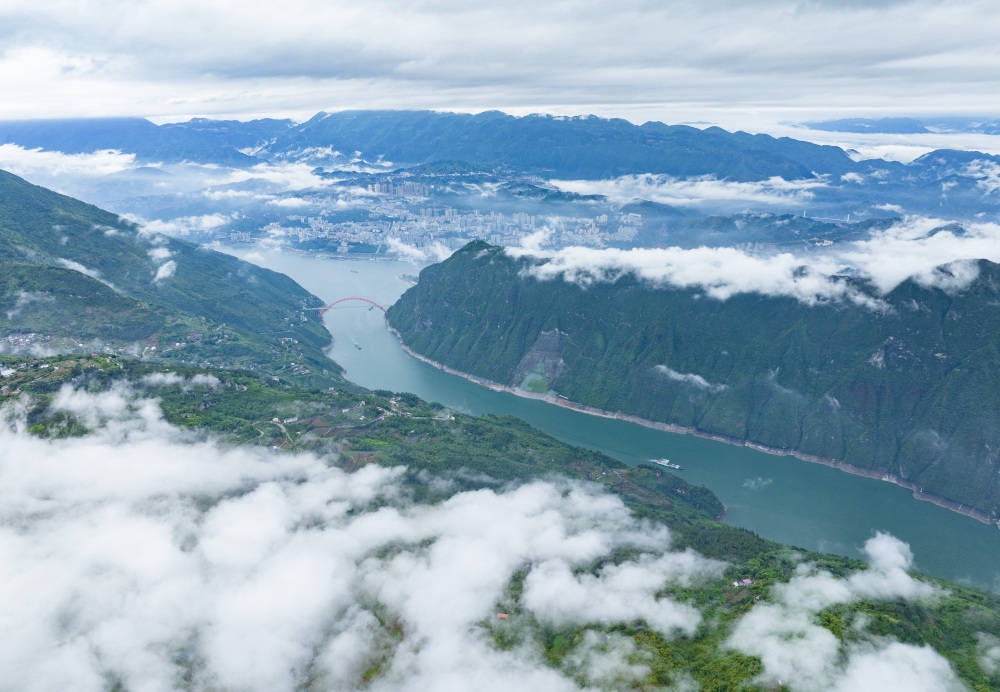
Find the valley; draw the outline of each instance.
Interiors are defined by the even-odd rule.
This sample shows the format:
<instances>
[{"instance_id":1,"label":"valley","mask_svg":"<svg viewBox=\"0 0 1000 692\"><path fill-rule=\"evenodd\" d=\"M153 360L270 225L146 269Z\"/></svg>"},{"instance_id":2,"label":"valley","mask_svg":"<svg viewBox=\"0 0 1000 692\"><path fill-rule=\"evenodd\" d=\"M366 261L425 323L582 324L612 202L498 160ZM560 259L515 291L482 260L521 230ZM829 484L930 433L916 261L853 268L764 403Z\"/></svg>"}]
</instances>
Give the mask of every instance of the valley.
<instances>
[{"instance_id":1,"label":"valley","mask_svg":"<svg viewBox=\"0 0 1000 692\"><path fill-rule=\"evenodd\" d=\"M160 638L194 650L234 625L233 610L195 615L175 594L214 591L223 575L251 591L275 569L285 580L309 573L292 568L304 560L351 594L353 625L327 603L323 586L294 597L314 600L310 609L349 628L333 636L306 627L294 635L306 648L285 654L266 643L262 661L286 661L266 673L275 685L324 688L333 676L348 686L420 674L410 663L429 640L456 663L470 650L480 671L512 658L548 684L698 685L708 690L775 683L785 665L762 641L786 642L787 619L802 623L798 637L820 637L832 645L823 672L804 670L802 680L841 680L869 656L917 656L946 685L989 685L988 645L1000 634L1000 604L980 587L995 588L994 551L979 544L999 538L996 531L914 500L884 484L754 451L602 418L476 385L409 356L369 301L390 305L388 321L441 265L423 269L413 285L413 264L337 261L261 248L251 256L267 270L225 254L145 231L80 203L10 177L3 193L7 218L0 237L12 251L4 302L3 338L30 355L0 355L1 472L10 491L5 517L31 534L8 531L14 560L38 565L33 545L59 542L60 527L78 516L89 533L106 537L68 560L79 591L96 595L95 566L111 565L116 578L140 581L150 559L172 563L154 607L170 609L177 623L128 644L156 651ZM469 639L460 646L435 620L411 612L435 592L400 579L373 595L367 585L417 560L437 575L457 569L471 583L452 587L466 605L454 614ZM565 369L550 362L563 346L563 330L542 338L514 372L523 383L555 381ZM156 660L164 675L246 682L209 647L199 659ZM612 681L578 667L605 640L643 662ZM103 602L79 628L86 641L99 637L103 622L148 618L145 598L116 615ZM47 640L59 601L40 600L20 608L14 618ZM147 548L134 558L115 549L109 511ZM251 630L262 643L273 637L267 621L298 616L293 605L261 610ZM100 674L123 684L139 675L107 648ZM341 637L367 638L349 665L325 662ZM456 540L468 550L504 556L500 562L448 562ZM796 588L821 588L831 580L839 587L818 605L796 596ZM184 341L204 351L159 341L174 322L189 326ZM415 535L390 516L441 517ZM499 513L466 538L455 534L484 513ZM212 533L219 528L240 532L234 553ZM111 336L118 328L137 349L122 354ZM665 457L683 461L683 470L668 470L648 462ZM37 351L48 343L84 353L49 355ZM346 554L338 537L346 530L360 552ZM81 328L104 340L80 350ZM228 522L231 513L252 512L254 522ZM951 579L909 575L914 568ZM33 508L47 504L55 514L38 515ZM553 530L569 532L564 539L547 540ZM593 600L598 615L580 608ZM307 671L322 665L321 681Z\"/></svg>"},{"instance_id":2,"label":"valley","mask_svg":"<svg viewBox=\"0 0 1000 692\"><path fill-rule=\"evenodd\" d=\"M1000 15L988 0L611 2L512 2L286 0L280 3L0 1L0 518L0 692L1000 692L1000 114L995 96Z\"/></svg>"},{"instance_id":3,"label":"valley","mask_svg":"<svg viewBox=\"0 0 1000 692\"><path fill-rule=\"evenodd\" d=\"M726 523L751 529L764 537L814 550L855 557L862 542L875 530L887 530L913 545L920 569L936 576L990 590L1000 589L1000 530L926 502L915 501L910 492L875 479L849 475L835 469L694 436L639 425L620 418L601 418L547 402L541 395L495 391L411 357L386 326L382 316L361 307L328 311L324 320L335 339L329 355L344 367L346 378L367 388L410 392L468 414L513 415L564 442L599 451L633 466L655 457L668 457L685 465L682 477L712 489L726 506ZM362 293L382 304L393 304L410 286L398 277L415 271L409 263L333 260L287 251L257 252L255 261L291 276L315 294L329 297Z\"/></svg>"},{"instance_id":4,"label":"valley","mask_svg":"<svg viewBox=\"0 0 1000 692\"><path fill-rule=\"evenodd\" d=\"M956 274L968 267L968 283L955 290L907 279L883 295L863 279L836 276L828 280L792 273L786 294L769 295L723 288L676 287L638 278L627 266L560 268L561 255L534 257L472 243L444 263L425 269L420 283L389 311L389 319L410 348L436 361L490 380L519 386L519 368L541 342L557 334L557 348L539 356L559 365L547 387L553 394L599 409L669 424L730 440L844 464L944 499L991 523L996 520L994 412L1000 408L989 374L996 355L994 301L996 265L990 262L952 265ZM825 294L817 298L795 293L798 280ZM712 290L730 290L736 294L713 297ZM941 276L954 278L946 265Z\"/></svg>"}]
</instances>

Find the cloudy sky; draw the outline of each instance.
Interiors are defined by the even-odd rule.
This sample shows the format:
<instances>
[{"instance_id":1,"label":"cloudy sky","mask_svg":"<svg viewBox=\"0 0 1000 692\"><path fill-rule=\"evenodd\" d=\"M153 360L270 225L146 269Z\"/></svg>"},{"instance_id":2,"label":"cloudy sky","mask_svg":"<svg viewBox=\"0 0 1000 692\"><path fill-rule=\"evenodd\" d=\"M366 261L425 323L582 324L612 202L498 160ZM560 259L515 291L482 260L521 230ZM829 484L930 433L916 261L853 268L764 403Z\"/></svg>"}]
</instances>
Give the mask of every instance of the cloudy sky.
<instances>
[{"instance_id":1,"label":"cloudy sky","mask_svg":"<svg viewBox=\"0 0 1000 692\"><path fill-rule=\"evenodd\" d=\"M1000 48L996 41L1000 20L991 1L889 0L866 2L851 0L707 0L696 2L566 0L558 2L440 0L392 1L294 0L263 4L218 0L151 0L147 2L2 0L0 10L0 118L131 115L170 119L191 115L279 114L302 118L320 109L375 107L475 110L499 108L513 112L593 113L673 122L703 120L742 125L824 115L941 112L987 114L994 109Z\"/></svg>"}]
</instances>

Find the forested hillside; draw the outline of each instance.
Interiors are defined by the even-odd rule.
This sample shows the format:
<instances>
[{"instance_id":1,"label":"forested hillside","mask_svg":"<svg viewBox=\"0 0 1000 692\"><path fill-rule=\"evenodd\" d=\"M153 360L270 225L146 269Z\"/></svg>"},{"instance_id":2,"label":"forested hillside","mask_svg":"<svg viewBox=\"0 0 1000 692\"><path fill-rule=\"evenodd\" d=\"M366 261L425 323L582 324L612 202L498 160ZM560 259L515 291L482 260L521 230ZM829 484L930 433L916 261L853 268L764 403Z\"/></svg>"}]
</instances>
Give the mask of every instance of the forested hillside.
<instances>
[{"instance_id":1,"label":"forested hillside","mask_svg":"<svg viewBox=\"0 0 1000 692\"><path fill-rule=\"evenodd\" d=\"M107 427L133 430L146 457L130 468L128 501L144 522L112 513L112 528L72 509L88 534L86 561L67 560L66 602L26 599L30 605L13 607L9 621L27 626L31 615L57 613L83 599L89 617L73 624L74 639L52 647L58 654L79 640L95 651L93 667L125 689L146 678L182 679L219 673L209 637L234 614L242 637L268 632L271 620L253 616L270 606L292 621L335 621L344 606L371 614L372 639L360 641L341 686L312 673L331 665L320 655L329 637L324 627L279 630L280 642L302 643L286 674L305 677L301 690L353 689L393 683L414 661L438 656L440 635L412 604L432 603L432 624L440 611L440 588L421 571L461 552L448 533L416 541L410 531L421 522L471 502L466 519L478 527L504 497L526 501L545 538L566 522L585 521L585 532L554 543L562 551L591 550L570 579L569 597L549 593L563 610L554 618L536 595L561 575L551 573L552 563L514 541L525 521L512 501L496 527L505 541L473 532L476 574L489 573L480 583L465 578L446 615L468 618L466 642L447 659L483 648L512 666L536 665L558 673L586 689L831 689L857 666L873 659L906 674L923 671L946 689L993 689L1000 678L1000 600L994 595L908 573L908 548L881 534L865 545L870 563L798 550L716 521L721 504L710 491L648 464L630 468L602 454L565 445L510 417L461 415L404 393L319 391L280 384L247 372L164 366L110 356L65 356L39 360L0 356L0 401L21 402L20 433L0 418L5 443L35 449L43 458L20 460L12 480L19 491L30 467L61 451L98 463L82 449L103 444ZM243 594L259 573L284 585L305 578L336 583L363 567L373 568L359 592L312 602L300 591L273 607ZM49 539L53 500L31 485L27 497L9 509L34 542ZM144 648L146 665L139 669L101 634L112 626L133 625L128 631ZM192 581L199 596L219 580L240 599L231 609L205 608L200 600L186 601ZM144 579L148 554L192 557L197 568ZM104 597L106 584L88 577L92 571L127 576L138 608ZM394 479L390 488L353 506L330 477L375 487L382 476ZM223 544L207 532L241 506L248 525ZM161 603L191 629L141 628ZM394 579L394 588L369 587L396 560L404 560L412 579ZM236 459L261 460L219 491L216 478ZM141 552L100 550L124 532L147 540ZM319 459L323 464L290 480L254 477ZM633 545L601 542L615 524L639 530ZM201 449L207 457L181 475L172 467ZM295 491L318 501L296 524L297 508ZM68 626L55 615L29 623L48 632ZM87 482L87 498L117 480L104 475ZM539 489L553 487L552 498L581 502L574 516ZM201 555L219 546L233 557L220 565ZM133 451L128 433L116 438L115 456ZM683 626L663 624L672 609L687 616ZM469 530L459 522L439 522L438 532ZM109 412L108 403L119 398L136 410ZM496 554L520 549L526 557L506 562ZM67 492L68 483L45 476L55 492ZM587 598L577 597L573 579L591 587ZM405 530L403 537L382 535L387 524ZM64 539L53 551L60 559L72 542ZM798 665L802 655L817 656L818 665ZM106 516L106 504L80 503ZM282 649L274 645L260 654L276 658ZM669 549L655 542L669 529ZM165 462L151 439L171 452ZM331 555L351 554L324 569ZM329 533L330 543L308 542ZM479 671L479 659L461 663ZM33 545L30 559L45 553ZM652 609L635 613L635 602Z\"/></svg>"},{"instance_id":2,"label":"forested hillside","mask_svg":"<svg viewBox=\"0 0 1000 692\"><path fill-rule=\"evenodd\" d=\"M0 170L0 345L5 350L24 350L33 352L114 350L196 364L243 367L301 378L339 378L339 368L322 353L331 338L314 310L322 303L286 276L177 239L145 231L109 212L29 183Z\"/></svg>"},{"instance_id":3,"label":"forested hillside","mask_svg":"<svg viewBox=\"0 0 1000 692\"><path fill-rule=\"evenodd\" d=\"M995 521L1000 500L1000 425L1000 355L997 342L1000 331L1000 265L981 260L978 278L966 289L953 294L906 280L882 299L887 307L878 311L842 300L809 306L792 298L743 293L720 302L691 290L646 284L627 274L615 281L582 286L559 279L542 282L527 274L533 259L513 259L500 249L476 242L421 273L420 281L389 310L389 320L413 350L453 368L537 392L551 391L579 403L682 426L706 433L845 463L879 477L885 475ZM875 289L845 276L861 293Z\"/></svg>"}]
</instances>

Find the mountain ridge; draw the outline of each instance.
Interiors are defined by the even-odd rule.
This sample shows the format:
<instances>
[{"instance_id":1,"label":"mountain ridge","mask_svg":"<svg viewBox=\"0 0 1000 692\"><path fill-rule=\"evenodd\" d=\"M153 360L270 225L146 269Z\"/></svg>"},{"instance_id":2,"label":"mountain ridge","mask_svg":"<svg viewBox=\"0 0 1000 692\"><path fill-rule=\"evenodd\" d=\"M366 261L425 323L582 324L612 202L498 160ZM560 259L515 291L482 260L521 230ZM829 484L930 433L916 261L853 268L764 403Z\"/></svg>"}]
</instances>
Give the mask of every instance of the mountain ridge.
<instances>
[{"instance_id":1,"label":"mountain ridge","mask_svg":"<svg viewBox=\"0 0 1000 692\"><path fill-rule=\"evenodd\" d=\"M638 172L661 173L684 177L708 175L735 180L755 180L778 176L793 179L814 177L815 173L842 174L859 168L841 148L782 137L727 131L717 127L703 129L652 121L637 125L624 120L585 116L568 118L538 115L514 116L491 110L476 115L430 111L371 111L321 112L298 125L286 120L218 121L201 118L185 122L157 125L143 118L113 118L0 121L0 143L74 153L111 149L134 154L143 162L198 162L245 166L311 148L333 147L348 155L358 149L371 158L381 157L412 165L448 160L466 161L473 165L504 166L527 172L594 179Z\"/></svg>"},{"instance_id":2,"label":"mountain ridge","mask_svg":"<svg viewBox=\"0 0 1000 692\"><path fill-rule=\"evenodd\" d=\"M975 509L988 521L997 520L1000 487L995 479L999 467L1000 431L994 423L1000 402L992 373L1000 366L996 337L1000 265L981 260L979 279L957 297L907 280L883 298L895 312L886 314L844 303L806 306L794 299L741 293L719 302L690 289L654 288L629 276L584 287L559 279L544 281L528 276L531 260L513 260L497 248L475 242L421 273L420 280L389 311L389 320L412 350L458 370L512 386L549 391L579 403L759 445L849 464L874 474L895 476L923 491ZM526 365L541 380L513 381ZM558 346L550 348L552 332L559 334Z\"/></svg>"},{"instance_id":3,"label":"mountain ridge","mask_svg":"<svg viewBox=\"0 0 1000 692\"><path fill-rule=\"evenodd\" d=\"M54 337L78 352L88 344L124 349L132 345L162 357L165 347L173 360L259 367L270 372L276 359L303 360L301 369L338 382L340 368L322 353L331 338L314 310L323 303L286 276L221 253L157 233L149 233L111 213L0 171L0 337L29 332L43 351Z\"/></svg>"}]
</instances>

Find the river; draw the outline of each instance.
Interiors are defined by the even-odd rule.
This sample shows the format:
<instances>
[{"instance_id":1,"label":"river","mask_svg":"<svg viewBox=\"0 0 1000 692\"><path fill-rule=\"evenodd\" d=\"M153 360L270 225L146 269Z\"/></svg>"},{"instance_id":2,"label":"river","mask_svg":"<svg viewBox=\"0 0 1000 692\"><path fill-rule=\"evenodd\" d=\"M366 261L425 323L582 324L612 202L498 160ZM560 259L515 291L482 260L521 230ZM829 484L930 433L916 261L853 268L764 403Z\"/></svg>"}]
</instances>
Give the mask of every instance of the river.
<instances>
[{"instance_id":1,"label":"river","mask_svg":"<svg viewBox=\"0 0 1000 692\"><path fill-rule=\"evenodd\" d=\"M685 466L680 473L687 481L708 486L727 506L726 522L752 530L762 536L808 549L861 558L861 544L877 530L887 531L910 544L918 571L957 582L1000 592L1000 530L928 503L915 500L908 491L884 482L854 476L824 466L695 437L658 431L631 423L591 416L547 403L494 391L441 371L406 354L386 327L380 310L349 304L328 311L324 321L336 340L329 355L346 369L347 378L367 388L409 392L469 414L513 414L562 441L603 452L632 465L654 457L666 457ZM334 260L290 252L229 250L257 264L288 274L313 293L330 302L346 296L364 296L388 308L409 286L400 276L418 274L418 267L406 262Z\"/></svg>"}]
</instances>

